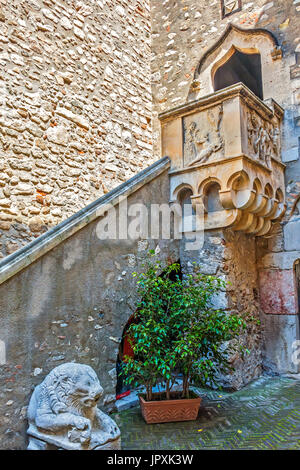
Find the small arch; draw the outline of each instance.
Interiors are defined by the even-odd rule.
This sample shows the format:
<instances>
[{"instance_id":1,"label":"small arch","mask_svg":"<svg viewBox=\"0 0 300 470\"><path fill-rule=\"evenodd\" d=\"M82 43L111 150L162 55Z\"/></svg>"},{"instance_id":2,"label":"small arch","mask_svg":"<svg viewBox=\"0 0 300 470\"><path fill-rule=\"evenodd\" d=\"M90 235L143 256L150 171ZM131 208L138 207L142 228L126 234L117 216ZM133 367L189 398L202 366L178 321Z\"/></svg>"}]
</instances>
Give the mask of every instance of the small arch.
<instances>
[{"instance_id":1,"label":"small arch","mask_svg":"<svg viewBox=\"0 0 300 470\"><path fill-rule=\"evenodd\" d=\"M254 182L253 183L253 190L255 190L257 194L261 194L262 193L262 189L263 187L261 182L259 178L255 178Z\"/></svg>"},{"instance_id":2,"label":"small arch","mask_svg":"<svg viewBox=\"0 0 300 470\"><path fill-rule=\"evenodd\" d=\"M269 31L262 29L242 29L233 24L229 24L226 30L211 48L202 56L196 69L194 75L187 98L187 102L189 102L212 93L227 86L240 82L242 82L260 98L267 99L274 98L274 87L273 74L281 74L280 62L275 59L280 55L281 49L275 36ZM275 62L272 68L273 73L271 75L269 70L271 62ZM228 77L229 72L234 76Z\"/></svg>"},{"instance_id":3,"label":"small arch","mask_svg":"<svg viewBox=\"0 0 300 470\"><path fill-rule=\"evenodd\" d=\"M278 188L276 191L275 195L275 199L279 201L279 203L283 203L284 201L284 195L282 190L280 189L282 188Z\"/></svg>"},{"instance_id":4,"label":"small arch","mask_svg":"<svg viewBox=\"0 0 300 470\"><path fill-rule=\"evenodd\" d=\"M125 326L123 330L121 341L119 345L118 354L116 364L117 380L116 387L116 400L123 398L131 393L131 388L126 382L126 377L123 371L124 364L126 361L126 357L134 357L133 350L131 342L133 338L129 338L127 333L129 328L131 324L136 322L134 315L131 315Z\"/></svg>"},{"instance_id":5,"label":"small arch","mask_svg":"<svg viewBox=\"0 0 300 470\"><path fill-rule=\"evenodd\" d=\"M272 187L268 182L265 187L265 188L264 192L267 197L271 199L274 195L274 191Z\"/></svg>"},{"instance_id":6,"label":"small arch","mask_svg":"<svg viewBox=\"0 0 300 470\"><path fill-rule=\"evenodd\" d=\"M141 318L139 318L139 310L137 309L129 318L123 330L118 352L116 363L117 378L116 389L116 399L118 400L127 396L133 391L135 385L130 385L126 384L126 377L124 374L124 364L126 364L126 357L133 358L135 357L134 352L134 346L135 342L132 336L130 336L129 328L133 325L137 325L141 324ZM179 270L174 270L169 272L168 274L169 280L173 282L177 281L178 277L182 280L182 274L180 262L180 259L175 262L179 265ZM158 275L158 278L163 276L167 273L165 270Z\"/></svg>"},{"instance_id":7,"label":"small arch","mask_svg":"<svg viewBox=\"0 0 300 470\"><path fill-rule=\"evenodd\" d=\"M223 210L223 206L222 206L219 193L221 188L220 184L217 183L217 182L213 182L206 186L204 193L204 205L207 212L214 212Z\"/></svg>"},{"instance_id":8,"label":"small arch","mask_svg":"<svg viewBox=\"0 0 300 470\"><path fill-rule=\"evenodd\" d=\"M298 315L300 312L300 259L299 259L295 262L294 266L294 270L296 289L297 303L298 311Z\"/></svg>"},{"instance_id":9,"label":"small arch","mask_svg":"<svg viewBox=\"0 0 300 470\"><path fill-rule=\"evenodd\" d=\"M203 67L205 63L209 56L213 54L222 44L227 38L227 37L235 32L242 36L264 36L272 42L273 47L278 47L279 45L277 38L269 31L261 28L248 29L244 29L237 26L231 23L227 27L225 31L218 40L203 56L199 62L197 69L196 69L194 78L200 74Z\"/></svg>"}]
</instances>

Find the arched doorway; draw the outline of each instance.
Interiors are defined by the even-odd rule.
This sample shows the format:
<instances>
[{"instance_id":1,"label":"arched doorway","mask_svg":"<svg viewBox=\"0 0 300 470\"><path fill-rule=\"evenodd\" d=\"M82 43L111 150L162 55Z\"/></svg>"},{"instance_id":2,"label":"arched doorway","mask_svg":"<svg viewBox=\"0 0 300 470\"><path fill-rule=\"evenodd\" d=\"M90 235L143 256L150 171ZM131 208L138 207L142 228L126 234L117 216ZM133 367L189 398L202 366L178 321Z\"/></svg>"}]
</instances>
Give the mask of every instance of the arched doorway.
<instances>
[{"instance_id":1,"label":"arched doorway","mask_svg":"<svg viewBox=\"0 0 300 470\"><path fill-rule=\"evenodd\" d=\"M121 342L119 348L116 366L117 374L116 395L116 399L118 400L127 396L130 394L130 386L126 384L125 379L126 378L122 372L123 365L126 361L126 357L133 357L134 353L133 352L132 344L128 334L128 330L130 326L134 321L134 314L129 319L123 331Z\"/></svg>"},{"instance_id":2,"label":"arched doorway","mask_svg":"<svg viewBox=\"0 0 300 470\"><path fill-rule=\"evenodd\" d=\"M234 84L241 82L243 83L261 99L263 99L263 89L262 74L261 57L259 53L247 54L236 49L229 59L216 70L214 77L214 91L217 91Z\"/></svg>"},{"instance_id":3,"label":"arched doorway","mask_svg":"<svg viewBox=\"0 0 300 470\"><path fill-rule=\"evenodd\" d=\"M124 328L121 340L119 347L118 355L116 365L117 378L116 391L116 400L119 400L129 395L135 389L131 386L126 384L126 377L123 372L123 367L126 362L126 357L134 357L133 344L133 338L129 334L129 329L132 324L138 324L141 320L139 319L138 310L136 312L130 316L130 317ZM182 273L180 268L180 271L171 271L168 275L171 281L176 281L178 276L182 279ZM166 273L162 272L158 277L162 276ZM176 263L180 264L179 259Z\"/></svg>"},{"instance_id":4,"label":"arched doorway","mask_svg":"<svg viewBox=\"0 0 300 470\"><path fill-rule=\"evenodd\" d=\"M298 301L298 308L299 322L300 320L300 260L298 260L295 265L295 272L296 286Z\"/></svg>"}]
</instances>

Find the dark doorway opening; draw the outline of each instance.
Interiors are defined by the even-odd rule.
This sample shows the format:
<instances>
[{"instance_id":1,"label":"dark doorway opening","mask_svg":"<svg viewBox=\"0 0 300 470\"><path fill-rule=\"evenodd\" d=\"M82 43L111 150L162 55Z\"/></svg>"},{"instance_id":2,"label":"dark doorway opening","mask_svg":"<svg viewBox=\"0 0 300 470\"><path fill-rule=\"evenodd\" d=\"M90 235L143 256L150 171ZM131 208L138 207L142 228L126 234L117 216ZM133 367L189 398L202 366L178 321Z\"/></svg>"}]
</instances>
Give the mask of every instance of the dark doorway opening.
<instances>
[{"instance_id":1,"label":"dark doorway opening","mask_svg":"<svg viewBox=\"0 0 300 470\"><path fill-rule=\"evenodd\" d=\"M247 87L261 99L263 99L263 88L262 77L261 58L260 54L246 54L236 50L229 60L216 71L214 78L214 90L217 91L240 82L244 83Z\"/></svg>"},{"instance_id":2,"label":"dark doorway opening","mask_svg":"<svg viewBox=\"0 0 300 470\"><path fill-rule=\"evenodd\" d=\"M129 319L123 331L122 337L119 349L116 366L117 375L116 396L117 400L125 397L130 394L130 387L125 381L125 377L122 371L125 361L126 356L130 357L134 356L131 342L130 338L128 334L128 330L130 326L134 321L134 316L132 315Z\"/></svg>"},{"instance_id":3,"label":"dark doorway opening","mask_svg":"<svg viewBox=\"0 0 300 470\"><path fill-rule=\"evenodd\" d=\"M298 308L299 322L300 320L300 260L298 260L295 265L295 271L296 281L296 285L298 300Z\"/></svg>"}]
</instances>

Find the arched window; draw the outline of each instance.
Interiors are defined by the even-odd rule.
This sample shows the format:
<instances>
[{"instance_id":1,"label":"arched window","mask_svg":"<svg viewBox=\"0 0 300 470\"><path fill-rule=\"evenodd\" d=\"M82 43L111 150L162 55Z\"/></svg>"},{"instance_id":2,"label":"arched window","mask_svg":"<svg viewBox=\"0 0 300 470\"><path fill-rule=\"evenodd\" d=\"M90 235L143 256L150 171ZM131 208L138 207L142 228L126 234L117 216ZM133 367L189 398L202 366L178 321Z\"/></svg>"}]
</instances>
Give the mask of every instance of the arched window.
<instances>
[{"instance_id":1,"label":"arched window","mask_svg":"<svg viewBox=\"0 0 300 470\"><path fill-rule=\"evenodd\" d=\"M203 54L195 71L194 78L191 85L187 99L188 103L240 82L244 83L252 92L261 99L266 100L273 99L278 101L282 94L283 67L281 62L282 52L278 41L274 35L269 31L264 29L242 29L233 24L229 24L219 39Z\"/></svg>"},{"instance_id":2,"label":"arched window","mask_svg":"<svg viewBox=\"0 0 300 470\"><path fill-rule=\"evenodd\" d=\"M218 68L214 76L214 92L237 83L242 82L261 99L263 99L263 91L262 74L261 57L259 53L248 54L235 50L232 56L222 65Z\"/></svg>"},{"instance_id":3,"label":"arched window","mask_svg":"<svg viewBox=\"0 0 300 470\"><path fill-rule=\"evenodd\" d=\"M137 310L135 314L131 315L124 328L119 346L118 354L116 364L117 379L116 390L116 400L124 398L130 394L133 388L133 385L128 385L126 382L126 376L124 373L124 366L127 361L127 358L134 358L134 337L130 334L129 329L131 325L135 324L139 324L141 320L139 318L136 314L139 311ZM178 275L181 280L182 278L181 266L178 270L180 271L176 270L169 272L168 277L173 282L177 281ZM165 275L164 271L158 276L161 277ZM176 261L180 266L180 259ZM1 340L0 342L0 348L1 346Z\"/></svg>"}]
</instances>

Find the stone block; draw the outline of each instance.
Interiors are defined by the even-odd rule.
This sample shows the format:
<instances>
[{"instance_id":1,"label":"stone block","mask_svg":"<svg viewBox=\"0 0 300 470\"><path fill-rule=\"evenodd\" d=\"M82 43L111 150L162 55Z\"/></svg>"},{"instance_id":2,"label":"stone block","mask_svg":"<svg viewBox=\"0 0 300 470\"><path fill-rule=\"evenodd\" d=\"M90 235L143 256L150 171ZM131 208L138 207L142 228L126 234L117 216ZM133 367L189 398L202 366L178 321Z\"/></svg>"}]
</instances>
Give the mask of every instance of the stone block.
<instances>
[{"instance_id":1,"label":"stone block","mask_svg":"<svg viewBox=\"0 0 300 470\"><path fill-rule=\"evenodd\" d=\"M299 160L299 149L297 145L296 147L295 147L285 150L282 151L282 160L285 164L286 163Z\"/></svg>"},{"instance_id":2,"label":"stone block","mask_svg":"<svg viewBox=\"0 0 300 470\"><path fill-rule=\"evenodd\" d=\"M297 298L294 271L293 269L285 270L276 270L266 269L259 272L260 298L262 310L265 314L282 315L286 314L295 315L298 313Z\"/></svg>"},{"instance_id":3,"label":"stone block","mask_svg":"<svg viewBox=\"0 0 300 470\"><path fill-rule=\"evenodd\" d=\"M266 255L260 260L259 265L261 268L268 269L285 270L289 270L293 269L295 261L300 260L300 245L299 247L299 251L294 251L284 252L270 253Z\"/></svg>"},{"instance_id":4,"label":"stone block","mask_svg":"<svg viewBox=\"0 0 300 470\"><path fill-rule=\"evenodd\" d=\"M261 319L263 328L263 334L264 338L263 343L263 363L264 369L268 372L278 374L289 373L293 373L295 374L300 372L300 366L293 363L293 354L295 351L295 341L299 340L299 318L295 315L262 315Z\"/></svg>"},{"instance_id":5,"label":"stone block","mask_svg":"<svg viewBox=\"0 0 300 470\"><path fill-rule=\"evenodd\" d=\"M284 230L284 242L285 250L289 251L298 250L299 254L298 258L300 258L300 217L298 220L294 220L285 225Z\"/></svg>"}]
</instances>

